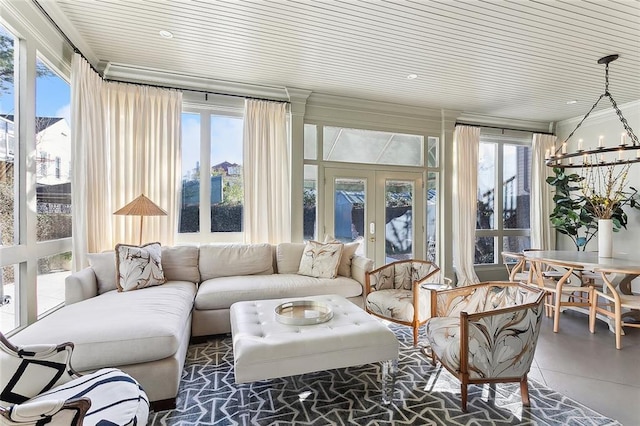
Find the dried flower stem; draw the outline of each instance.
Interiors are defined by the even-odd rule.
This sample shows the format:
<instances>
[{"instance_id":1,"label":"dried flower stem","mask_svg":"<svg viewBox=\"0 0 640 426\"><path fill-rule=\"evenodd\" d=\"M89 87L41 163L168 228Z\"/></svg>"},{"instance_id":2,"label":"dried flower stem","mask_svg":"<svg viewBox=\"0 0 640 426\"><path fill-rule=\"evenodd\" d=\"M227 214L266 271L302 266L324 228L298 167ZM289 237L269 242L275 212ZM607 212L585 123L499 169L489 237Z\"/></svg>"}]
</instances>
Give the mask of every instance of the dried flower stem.
<instances>
[{"instance_id":1,"label":"dried flower stem","mask_svg":"<svg viewBox=\"0 0 640 426\"><path fill-rule=\"evenodd\" d=\"M593 209L594 215L601 219L610 219L619 204L627 199L627 194L623 191L627 181L630 164L600 166L594 161L592 167L584 167L582 170L582 191L587 201Z\"/></svg>"}]
</instances>

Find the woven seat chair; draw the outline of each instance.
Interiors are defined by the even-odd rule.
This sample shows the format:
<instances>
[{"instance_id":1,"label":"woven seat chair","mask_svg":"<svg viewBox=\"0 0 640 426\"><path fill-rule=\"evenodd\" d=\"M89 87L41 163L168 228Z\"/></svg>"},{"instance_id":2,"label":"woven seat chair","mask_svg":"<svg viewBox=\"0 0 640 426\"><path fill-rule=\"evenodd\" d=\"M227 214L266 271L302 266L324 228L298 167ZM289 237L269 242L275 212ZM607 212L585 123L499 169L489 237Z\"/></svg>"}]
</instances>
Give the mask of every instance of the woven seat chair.
<instances>
[{"instance_id":1,"label":"woven seat chair","mask_svg":"<svg viewBox=\"0 0 640 426\"><path fill-rule=\"evenodd\" d=\"M431 296L432 318L426 322L426 336L431 349L431 354L434 364L438 361L461 381L461 407L465 412L467 408L467 387L471 384L506 382L519 382L523 405L529 405L529 400L527 376L532 363L539 334L545 293L542 289L521 283L509 282L485 282L483 283L434 292Z\"/></svg>"},{"instance_id":2,"label":"woven seat chair","mask_svg":"<svg viewBox=\"0 0 640 426\"><path fill-rule=\"evenodd\" d=\"M594 287L582 281L577 273L575 266L558 261L545 260L543 261L531 261L532 275L532 284L539 286L547 291L547 297L545 303L545 311L548 317L553 315L553 332L559 332L560 314L564 308L571 307L582 307L588 315L592 305ZM557 272L558 278L549 278L542 273L548 269L552 269Z\"/></svg>"},{"instance_id":3,"label":"woven seat chair","mask_svg":"<svg viewBox=\"0 0 640 426\"><path fill-rule=\"evenodd\" d=\"M630 295L622 293L612 281L614 274L635 274L638 272L617 268L597 269L593 272L599 272L604 284L604 289L595 288L589 318L589 326L591 334L595 332L595 322L597 313L601 314L613 319L615 323L615 341L617 350L622 348L622 329L624 326L640 328L640 323L634 322L626 322L623 320L624 314L622 309L640 310L640 295Z\"/></svg>"},{"instance_id":4,"label":"woven seat chair","mask_svg":"<svg viewBox=\"0 0 640 426\"><path fill-rule=\"evenodd\" d=\"M93 373L81 376L72 369L70 362L73 349L73 343L64 343L60 345L14 346L0 333L0 421L0 425L22 426L31 425L81 425L85 426L98 425L146 425L149 412L149 402L146 394L132 377L115 368L104 368Z\"/></svg>"},{"instance_id":5,"label":"woven seat chair","mask_svg":"<svg viewBox=\"0 0 640 426\"><path fill-rule=\"evenodd\" d=\"M387 320L413 328L414 347L418 343L419 329L427 320L430 316L430 291L420 288L423 283L449 283L449 280L441 276L440 268L435 264L429 261L419 260L403 260L388 264L366 273L365 278L365 310L371 314Z\"/></svg>"}]
</instances>

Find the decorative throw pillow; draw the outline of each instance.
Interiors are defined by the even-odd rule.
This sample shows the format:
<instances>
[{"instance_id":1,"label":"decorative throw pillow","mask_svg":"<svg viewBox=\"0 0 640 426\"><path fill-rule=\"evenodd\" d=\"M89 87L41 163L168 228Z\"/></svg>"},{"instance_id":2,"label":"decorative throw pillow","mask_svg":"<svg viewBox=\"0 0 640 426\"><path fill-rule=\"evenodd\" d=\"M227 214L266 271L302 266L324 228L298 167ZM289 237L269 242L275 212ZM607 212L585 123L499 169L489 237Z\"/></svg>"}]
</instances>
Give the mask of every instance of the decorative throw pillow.
<instances>
[{"instance_id":1,"label":"decorative throw pillow","mask_svg":"<svg viewBox=\"0 0 640 426\"><path fill-rule=\"evenodd\" d=\"M315 241L310 241L306 243L300 263L298 274L320 278L335 278L342 253L343 248L343 244L339 243L322 243Z\"/></svg>"},{"instance_id":2,"label":"decorative throw pillow","mask_svg":"<svg viewBox=\"0 0 640 426\"><path fill-rule=\"evenodd\" d=\"M351 270L352 257L355 255L362 242L361 240L348 243L344 243L341 259L338 268L338 275L350 278L352 277ZM340 241L329 235L325 235L325 243L340 243Z\"/></svg>"},{"instance_id":3,"label":"decorative throw pillow","mask_svg":"<svg viewBox=\"0 0 640 426\"><path fill-rule=\"evenodd\" d=\"M161 262L161 246L159 242L155 242L139 246L120 244L116 245L116 266L118 274L117 286L119 292L134 290L151 286L163 284L166 281L164 275Z\"/></svg>"}]
</instances>

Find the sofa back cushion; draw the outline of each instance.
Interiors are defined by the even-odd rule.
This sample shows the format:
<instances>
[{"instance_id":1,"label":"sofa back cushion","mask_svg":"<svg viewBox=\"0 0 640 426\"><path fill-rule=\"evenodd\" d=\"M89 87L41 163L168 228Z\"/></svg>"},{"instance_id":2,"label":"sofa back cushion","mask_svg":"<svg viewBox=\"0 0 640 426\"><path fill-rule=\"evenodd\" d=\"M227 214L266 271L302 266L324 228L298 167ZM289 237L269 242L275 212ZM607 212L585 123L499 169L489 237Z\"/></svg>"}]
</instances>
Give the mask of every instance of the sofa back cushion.
<instances>
[{"instance_id":1,"label":"sofa back cushion","mask_svg":"<svg viewBox=\"0 0 640 426\"><path fill-rule=\"evenodd\" d=\"M102 294L108 291L117 290L117 285L116 256L114 251L108 251L110 252L98 253L88 253L87 256L89 263L95 274L98 288L98 294Z\"/></svg>"},{"instance_id":2,"label":"sofa back cushion","mask_svg":"<svg viewBox=\"0 0 640 426\"><path fill-rule=\"evenodd\" d=\"M298 271L303 252L305 248L305 243L281 243L277 245L276 252L277 272L280 274L296 274Z\"/></svg>"},{"instance_id":3,"label":"sofa back cushion","mask_svg":"<svg viewBox=\"0 0 640 426\"><path fill-rule=\"evenodd\" d=\"M214 278L226 276L234 276L268 274L274 274L272 248L270 244L226 244L218 245L216 244L204 245L200 247L199 269L202 282L203 281Z\"/></svg>"},{"instance_id":4,"label":"sofa back cushion","mask_svg":"<svg viewBox=\"0 0 640 426\"><path fill-rule=\"evenodd\" d=\"M199 258L199 248L195 246L162 246L162 265L166 279L172 281L186 281L196 283L200 283L200 273L198 264Z\"/></svg>"}]
</instances>

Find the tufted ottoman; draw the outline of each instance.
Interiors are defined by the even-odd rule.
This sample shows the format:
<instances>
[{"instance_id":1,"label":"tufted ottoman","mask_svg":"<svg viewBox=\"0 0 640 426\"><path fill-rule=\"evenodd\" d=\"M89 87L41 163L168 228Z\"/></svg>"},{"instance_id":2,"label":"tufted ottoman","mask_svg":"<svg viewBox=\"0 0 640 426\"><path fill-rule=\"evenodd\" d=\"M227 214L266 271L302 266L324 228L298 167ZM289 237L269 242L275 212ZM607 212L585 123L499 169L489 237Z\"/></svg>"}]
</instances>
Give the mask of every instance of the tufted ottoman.
<instances>
[{"instance_id":1,"label":"tufted ottoman","mask_svg":"<svg viewBox=\"0 0 640 426\"><path fill-rule=\"evenodd\" d=\"M398 354L398 342L393 332L379 321L351 302L339 295L323 295L301 298L252 301L234 303L230 310L233 345L235 379L237 383L244 383L370 363L383 362L383 402L389 403L393 393L393 383ZM314 300L324 302L330 305L334 314L332 319L324 323L304 326L285 325L275 320L275 308L282 303L290 300Z\"/></svg>"}]
</instances>

